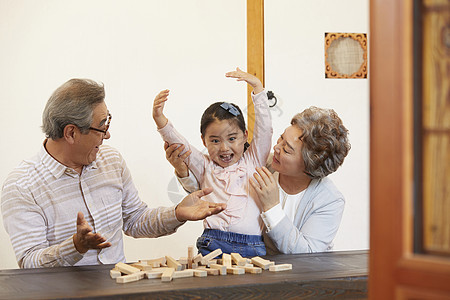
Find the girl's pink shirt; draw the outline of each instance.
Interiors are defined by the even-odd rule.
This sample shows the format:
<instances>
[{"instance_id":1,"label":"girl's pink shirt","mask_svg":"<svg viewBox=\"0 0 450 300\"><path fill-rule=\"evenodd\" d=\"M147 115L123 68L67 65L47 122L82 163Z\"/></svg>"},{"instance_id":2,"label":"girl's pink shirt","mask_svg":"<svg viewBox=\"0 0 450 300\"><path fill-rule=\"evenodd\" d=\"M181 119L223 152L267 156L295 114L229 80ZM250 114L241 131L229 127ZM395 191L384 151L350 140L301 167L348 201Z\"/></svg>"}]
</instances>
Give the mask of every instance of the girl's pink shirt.
<instances>
[{"instance_id":1,"label":"girl's pink shirt","mask_svg":"<svg viewBox=\"0 0 450 300\"><path fill-rule=\"evenodd\" d=\"M213 187L213 193L203 197L204 200L219 203L226 203L228 208L219 214L208 217L204 221L204 227L212 229L251 235L261 235L264 225L260 217L261 209L258 204L257 196L249 182L255 172L255 168L265 166L271 147L273 130L266 91L265 90L256 95L252 94L255 110L255 124L252 142L239 161L233 165L225 168L218 165L210 159L209 155L204 154L190 144L182 135L177 132L170 121L166 126L158 130L164 141L171 143L185 144L185 151L191 150L192 152L186 162L200 184L200 188Z\"/></svg>"}]
</instances>

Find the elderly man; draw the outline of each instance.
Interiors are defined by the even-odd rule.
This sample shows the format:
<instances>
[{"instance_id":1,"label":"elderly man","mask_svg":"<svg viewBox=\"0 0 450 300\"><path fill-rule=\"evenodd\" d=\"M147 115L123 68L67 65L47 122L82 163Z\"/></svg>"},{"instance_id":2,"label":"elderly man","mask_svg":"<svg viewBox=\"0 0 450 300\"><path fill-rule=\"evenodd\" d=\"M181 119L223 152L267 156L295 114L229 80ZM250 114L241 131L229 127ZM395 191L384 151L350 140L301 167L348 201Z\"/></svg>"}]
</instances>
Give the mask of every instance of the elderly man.
<instances>
[{"instance_id":1,"label":"elderly man","mask_svg":"<svg viewBox=\"0 0 450 300\"><path fill-rule=\"evenodd\" d=\"M10 237L20 268L104 264L115 263L125 261L122 230L128 235L138 238L143 237L156 237L172 233L187 220L199 220L222 211L225 205L210 203L199 199L212 191L206 189L187 196L175 207L148 208L140 199L124 160L118 151L106 145L102 145L104 139L110 139L109 127L111 116L104 101L105 96L104 87L94 81L82 79L72 79L57 89L49 99L43 113L43 130L47 137L37 155L31 159L23 161L8 177L3 186L1 204L4 225Z\"/></svg>"}]
</instances>

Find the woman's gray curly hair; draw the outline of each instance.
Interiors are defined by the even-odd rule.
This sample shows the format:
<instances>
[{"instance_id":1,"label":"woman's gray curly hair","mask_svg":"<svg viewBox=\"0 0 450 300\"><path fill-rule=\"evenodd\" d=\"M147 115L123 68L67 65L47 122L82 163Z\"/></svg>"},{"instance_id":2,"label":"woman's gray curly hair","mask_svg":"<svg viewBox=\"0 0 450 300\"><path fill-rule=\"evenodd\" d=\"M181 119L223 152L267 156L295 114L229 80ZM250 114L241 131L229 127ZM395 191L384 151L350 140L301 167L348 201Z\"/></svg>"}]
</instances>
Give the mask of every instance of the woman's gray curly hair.
<instances>
[{"instance_id":1,"label":"woman's gray curly hair","mask_svg":"<svg viewBox=\"0 0 450 300\"><path fill-rule=\"evenodd\" d=\"M103 102L105 97L105 93L104 86L92 80L86 79L71 79L58 88L51 96L48 101L44 110L42 118L43 122L42 129L48 138L55 140L63 137L63 133L65 126L72 124L78 127L82 133L87 133L91 125L95 106Z\"/></svg>"},{"instance_id":2,"label":"woman's gray curly hair","mask_svg":"<svg viewBox=\"0 0 450 300\"><path fill-rule=\"evenodd\" d=\"M315 107L311 107L294 116L291 121L291 125L297 126L304 132L300 138L302 140L303 146L301 151L305 166L305 172L310 178L315 179L322 178L334 172L341 166L351 147L348 138L348 131L342 121L334 110Z\"/></svg>"}]
</instances>

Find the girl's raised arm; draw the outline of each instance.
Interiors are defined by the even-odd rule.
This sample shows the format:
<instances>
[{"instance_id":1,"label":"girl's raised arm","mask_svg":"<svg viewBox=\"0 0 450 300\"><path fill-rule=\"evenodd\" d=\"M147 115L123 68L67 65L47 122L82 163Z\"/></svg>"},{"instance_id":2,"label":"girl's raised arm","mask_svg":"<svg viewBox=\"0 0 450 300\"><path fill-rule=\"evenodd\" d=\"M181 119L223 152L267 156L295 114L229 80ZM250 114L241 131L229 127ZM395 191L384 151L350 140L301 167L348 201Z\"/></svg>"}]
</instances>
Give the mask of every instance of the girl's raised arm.
<instances>
[{"instance_id":1,"label":"girl's raised arm","mask_svg":"<svg viewBox=\"0 0 450 300\"><path fill-rule=\"evenodd\" d=\"M224 76L231 78L236 78L238 82L239 81L246 81L249 85L253 87L253 94L257 94L263 91L264 88L260 80L255 76L249 73L247 73L243 71L236 67L236 71L227 72Z\"/></svg>"},{"instance_id":2,"label":"girl's raised arm","mask_svg":"<svg viewBox=\"0 0 450 300\"><path fill-rule=\"evenodd\" d=\"M164 107L165 103L168 99L169 94L169 90L167 89L162 91L155 97L155 98L153 106L153 110L152 114L158 129L162 128L167 124L168 120L165 116L163 112Z\"/></svg>"}]
</instances>

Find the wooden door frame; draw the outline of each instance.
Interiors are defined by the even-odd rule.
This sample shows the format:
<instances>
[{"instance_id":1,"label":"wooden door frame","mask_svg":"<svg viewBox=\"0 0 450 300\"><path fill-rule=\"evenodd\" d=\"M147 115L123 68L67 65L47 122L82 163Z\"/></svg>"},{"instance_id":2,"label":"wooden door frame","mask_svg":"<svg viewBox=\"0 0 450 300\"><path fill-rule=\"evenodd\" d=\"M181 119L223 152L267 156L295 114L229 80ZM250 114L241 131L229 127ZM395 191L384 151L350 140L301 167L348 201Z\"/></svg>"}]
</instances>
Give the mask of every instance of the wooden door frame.
<instances>
[{"instance_id":1,"label":"wooden door frame","mask_svg":"<svg viewBox=\"0 0 450 300\"><path fill-rule=\"evenodd\" d=\"M254 75L259 78L265 87L264 66L264 0L247 0L247 72ZM247 110L248 108L247 118L248 122L249 142L251 141L253 134L255 116L253 102L251 96L252 88L248 85L247 94Z\"/></svg>"},{"instance_id":2,"label":"wooden door frame","mask_svg":"<svg viewBox=\"0 0 450 300\"><path fill-rule=\"evenodd\" d=\"M439 297L450 293L450 260L432 256L415 254L413 250L413 81L413 1L370 0L370 104L371 108L370 135L370 227L369 299L401 299L420 294Z\"/></svg>"}]
</instances>

